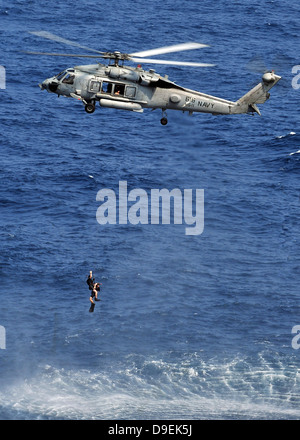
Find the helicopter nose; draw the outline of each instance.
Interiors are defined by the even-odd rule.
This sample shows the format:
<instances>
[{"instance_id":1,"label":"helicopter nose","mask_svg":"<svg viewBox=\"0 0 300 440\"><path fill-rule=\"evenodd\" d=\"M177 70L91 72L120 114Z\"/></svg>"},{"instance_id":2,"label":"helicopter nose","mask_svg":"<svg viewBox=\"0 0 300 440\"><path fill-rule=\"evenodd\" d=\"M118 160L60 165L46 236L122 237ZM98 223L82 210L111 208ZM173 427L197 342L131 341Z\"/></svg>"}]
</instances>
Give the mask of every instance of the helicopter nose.
<instances>
[{"instance_id":1,"label":"helicopter nose","mask_svg":"<svg viewBox=\"0 0 300 440\"><path fill-rule=\"evenodd\" d=\"M45 79L42 83L39 84L40 89L43 90L47 90L49 92L50 81L51 82L49 79Z\"/></svg>"},{"instance_id":2,"label":"helicopter nose","mask_svg":"<svg viewBox=\"0 0 300 440\"><path fill-rule=\"evenodd\" d=\"M45 81L43 82L38 84L41 90L43 90L47 89L47 86Z\"/></svg>"},{"instance_id":3,"label":"helicopter nose","mask_svg":"<svg viewBox=\"0 0 300 440\"><path fill-rule=\"evenodd\" d=\"M57 89L59 84L56 82L49 79L47 79L40 83L39 86L41 90L47 90L49 92L56 92Z\"/></svg>"},{"instance_id":4,"label":"helicopter nose","mask_svg":"<svg viewBox=\"0 0 300 440\"><path fill-rule=\"evenodd\" d=\"M52 92L56 92L57 89L59 84L57 82L51 81L48 86L50 91Z\"/></svg>"}]
</instances>

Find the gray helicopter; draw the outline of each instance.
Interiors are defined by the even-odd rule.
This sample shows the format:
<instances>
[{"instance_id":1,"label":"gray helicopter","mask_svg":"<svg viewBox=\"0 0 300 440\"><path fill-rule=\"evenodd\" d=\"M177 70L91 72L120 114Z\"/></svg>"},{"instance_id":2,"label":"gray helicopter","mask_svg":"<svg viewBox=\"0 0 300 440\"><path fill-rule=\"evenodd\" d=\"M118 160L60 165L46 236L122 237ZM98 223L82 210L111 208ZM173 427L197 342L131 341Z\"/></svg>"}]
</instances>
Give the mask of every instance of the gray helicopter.
<instances>
[{"instance_id":1,"label":"gray helicopter","mask_svg":"<svg viewBox=\"0 0 300 440\"><path fill-rule=\"evenodd\" d=\"M141 62L146 63L201 67L213 67L214 64L175 61L147 58L152 56L175 52L202 48L209 46L198 43L185 43L129 54L117 52L102 52L84 46L45 31L29 32L34 35L97 53L97 55L82 55L36 52L26 52L27 54L85 58L102 58L108 60L108 64L97 64L77 66L72 68L68 68L56 75L43 81L39 86L43 90L62 96L69 97L82 101L86 112L91 114L95 111L97 102L104 108L110 108L138 112L143 112L145 108L162 110L161 124L166 125L168 121L166 110L176 110L187 112L191 115L195 112L208 113L215 115L225 115L249 113L260 113L257 104L263 104L270 96L269 91L281 78L272 71L263 73L262 81L237 101L230 101L182 87L169 80L167 76L161 76L152 69L144 70L141 66ZM125 66L124 61L131 61L139 64L135 67Z\"/></svg>"}]
</instances>

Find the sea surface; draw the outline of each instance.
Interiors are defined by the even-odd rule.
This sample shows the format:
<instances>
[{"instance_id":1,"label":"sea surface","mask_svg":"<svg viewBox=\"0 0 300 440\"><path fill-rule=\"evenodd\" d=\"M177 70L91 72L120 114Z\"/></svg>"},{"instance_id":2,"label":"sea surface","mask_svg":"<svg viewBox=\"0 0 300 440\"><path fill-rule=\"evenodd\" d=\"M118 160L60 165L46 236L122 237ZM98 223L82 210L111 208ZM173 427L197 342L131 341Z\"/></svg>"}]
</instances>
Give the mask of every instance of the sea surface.
<instances>
[{"instance_id":1,"label":"sea surface","mask_svg":"<svg viewBox=\"0 0 300 440\"><path fill-rule=\"evenodd\" d=\"M0 89L0 155L1 161L0 216L0 419L112 419L116 420L201 419L300 419L300 353L296 326L300 325L299 289L300 273L299 236L300 141L299 108L300 90L292 86L292 67L299 64L300 6L298 0L179 1L89 0L66 2L0 0L0 63L6 74L5 88ZM66 68L92 62L76 58L26 55L23 51L77 53L85 50L43 39L28 32L43 30L98 50L129 53L194 40L211 46L205 49L162 55L163 59L212 63L214 68L144 65L145 69L153 68L179 85L235 101L261 80L261 73L253 73L253 61L262 58L267 69L274 69L282 78L265 104L259 106L262 115L217 116L168 111L168 126L160 125L161 110L135 113L97 107L92 116L86 113L81 102L41 91L37 84ZM185 224L129 224L99 225L95 215L101 203L95 199L100 189L111 189L118 195L119 181L127 181L128 189L181 189L204 189L204 229L201 235L185 235ZM85 280L91 269L102 287L94 313L89 313L89 291Z\"/></svg>"}]
</instances>

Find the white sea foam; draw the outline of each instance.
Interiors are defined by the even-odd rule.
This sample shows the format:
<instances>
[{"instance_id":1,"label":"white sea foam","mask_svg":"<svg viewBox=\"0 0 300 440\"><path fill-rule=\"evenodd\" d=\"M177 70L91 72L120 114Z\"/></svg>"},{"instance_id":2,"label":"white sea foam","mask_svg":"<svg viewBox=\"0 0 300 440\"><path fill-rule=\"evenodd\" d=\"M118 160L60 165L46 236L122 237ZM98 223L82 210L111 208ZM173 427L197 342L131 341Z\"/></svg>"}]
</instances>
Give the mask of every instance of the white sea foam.
<instances>
[{"instance_id":1,"label":"white sea foam","mask_svg":"<svg viewBox=\"0 0 300 440\"><path fill-rule=\"evenodd\" d=\"M285 137L296 135L296 132L291 131L291 132L288 133L288 134L277 136L275 137L278 139L287 138Z\"/></svg>"},{"instance_id":2,"label":"white sea foam","mask_svg":"<svg viewBox=\"0 0 300 440\"><path fill-rule=\"evenodd\" d=\"M299 154L300 152L300 150L298 150L298 151L290 153L289 155L291 156L295 154Z\"/></svg>"},{"instance_id":3,"label":"white sea foam","mask_svg":"<svg viewBox=\"0 0 300 440\"><path fill-rule=\"evenodd\" d=\"M44 366L36 376L12 384L0 393L0 405L7 418L16 419L172 419L212 419L299 418L299 374L272 367L266 364L253 368L244 362L236 359L220 365L202 362L192 366L190 362L168 363L161 360L146 360L141 363L130 363L124 368L120 367L108 372L95 372L87 370L69 370L55 368L49 365Z\"/></svg>"}]
</instances>

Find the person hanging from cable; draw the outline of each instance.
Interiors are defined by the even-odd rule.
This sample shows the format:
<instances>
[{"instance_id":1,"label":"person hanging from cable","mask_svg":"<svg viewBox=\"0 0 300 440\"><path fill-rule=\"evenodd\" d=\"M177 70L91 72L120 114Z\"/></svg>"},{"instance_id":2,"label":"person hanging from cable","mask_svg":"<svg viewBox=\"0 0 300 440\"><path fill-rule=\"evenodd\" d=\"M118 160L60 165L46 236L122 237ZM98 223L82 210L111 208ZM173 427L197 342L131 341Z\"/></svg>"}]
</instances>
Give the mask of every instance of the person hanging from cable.
<instances>
[{"instance_id":1,"label":"person hanging from cable","mask_svg":"<svg viewBox=\"0 0 300 440\"><path fill-rule=\"evenodd\" d=\"M102 283L95 283L95 279L93 277L92 272L91 270L87 279L87 283L91 292L90 295L90 302L95 305L94 300L95 297L95 301L100 301L100 299L98 299L98 292L100 292L100 284Z\"/></svg>"}]
</instances>

